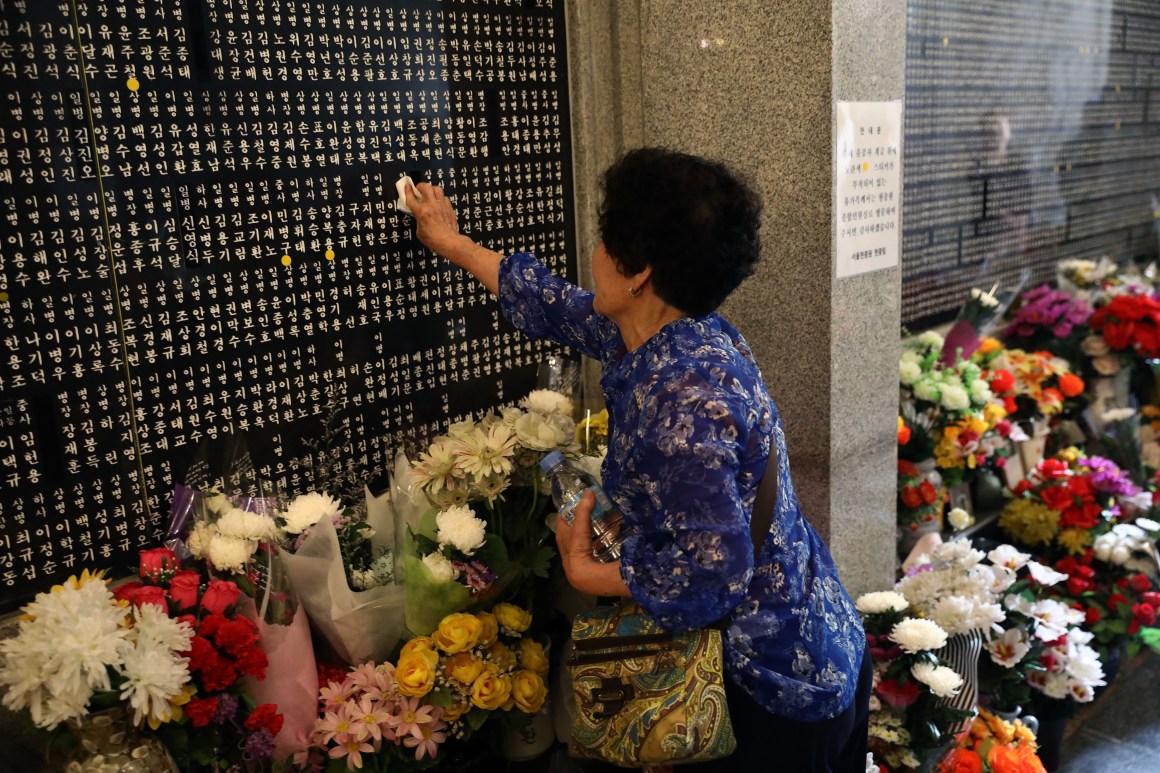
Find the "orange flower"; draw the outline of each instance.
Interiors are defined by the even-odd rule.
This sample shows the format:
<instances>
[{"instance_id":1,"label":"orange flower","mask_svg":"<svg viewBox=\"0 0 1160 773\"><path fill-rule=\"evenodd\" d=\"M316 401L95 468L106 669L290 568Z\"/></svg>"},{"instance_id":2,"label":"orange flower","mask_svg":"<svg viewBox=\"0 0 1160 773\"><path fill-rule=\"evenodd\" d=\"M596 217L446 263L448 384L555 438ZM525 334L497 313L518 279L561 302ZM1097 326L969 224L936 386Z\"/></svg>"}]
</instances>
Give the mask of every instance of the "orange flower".
<instances>
[{"instance_id":1,"label":"orange flower","mask_svg":"<svg viewBox=\"0 0 1160 773\"><path fill-rule=\"evenodd\" d=\"M911 437L911 429L905 425L903 419L899 416L898 423L898 427L897 436L899 445L906 445L909 441Z\"/></svg>"},{"instance_id":2,"label":"orange flower","mask_svg":"<svg viewBox=\"0 0 1160 773\"><path fill-rule=\"evenodd\" d=\"M1084 381L1079 377L1073 374L1068 373L1059 377L1059 389L1065 397L1072 398L1077 396L1083 393L1085 386Z\"/></svg>"},{"instance_id":3,"label":"orange flower","mask_svg":"<svg viewBox=\"0 0 1160 773\"><path fill-rule=\"evenodd\" d=\"M942 760L938 769L939 773L982 773L983 767L983 760L976 752L963 748L956 748Z\"/></svg>"},{"instance_id":4,"label":"orange flower","mask_svg":"<svg viewBox=\"0 0 1160 773\"><path fill-rule=\"evenodd\" d=\"M1043 765L1031 746L1021 746L1017 747L1002 745L995 745L988 754L988 762L993 773L1046 773Z\"/></svg>"}]
</instances>

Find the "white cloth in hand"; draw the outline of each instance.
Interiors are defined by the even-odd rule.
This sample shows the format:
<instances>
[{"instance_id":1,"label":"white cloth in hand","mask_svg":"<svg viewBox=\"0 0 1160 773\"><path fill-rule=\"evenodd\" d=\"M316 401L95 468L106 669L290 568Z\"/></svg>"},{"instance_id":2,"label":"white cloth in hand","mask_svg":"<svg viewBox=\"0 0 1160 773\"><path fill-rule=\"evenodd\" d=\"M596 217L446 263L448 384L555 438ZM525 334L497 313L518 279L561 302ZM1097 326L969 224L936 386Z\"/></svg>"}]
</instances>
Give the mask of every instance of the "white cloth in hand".
<instances>
[{"instance_id":1,"label":"white cloth in hand","mask_svg":"<svg viewBox=\"0 0 1160 773\"><path fill-rule=\"evenodd\" d=\"M409 184L416 199L422 201L422 197L419 193L412 180L409 176L403 175L396 183L396 188L398 196L396 203L396 209L401 212L413 216L413 213L407 204L406 197L406 189Z\"/></svg>"}]
</instances>

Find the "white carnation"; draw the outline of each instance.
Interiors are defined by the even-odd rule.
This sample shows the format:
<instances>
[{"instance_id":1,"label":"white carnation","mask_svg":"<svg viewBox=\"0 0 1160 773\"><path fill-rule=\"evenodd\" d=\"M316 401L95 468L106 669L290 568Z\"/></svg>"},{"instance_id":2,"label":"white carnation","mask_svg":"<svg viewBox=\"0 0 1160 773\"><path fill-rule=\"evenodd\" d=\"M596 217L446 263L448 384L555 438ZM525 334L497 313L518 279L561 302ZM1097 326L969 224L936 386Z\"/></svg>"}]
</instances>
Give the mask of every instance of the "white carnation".
<instances>
[{"instance_id":1,"label":"white carnation","mask_svg":"<svg viewBox=\"0 0 1160 773\"><path fill-rule=\"evenodd\" d=\"M241 539L259 540L269 537L274 530L274 523L270 518L243 510L235 507L223 514L215 524L217 529L220 534Z\"/></svg>"},{"instance_id":2,"label":"white carnation","mask_svg":"<svg viewBox=\"0 0 1160 773\"><path fill-rule=\"evenodd\" d=\"M918 618L906 618L895 625L891 633L891 639L905 651L912 654L920 652L938 649L945 645L947 638L947 633L937 624L929 620Z\"/></svg>"},{"instance_id":3,"label":"white carnation","mask_svg":"<svg viewBox=\"0 0 1160 773\"><path fill-rule=\"evenodd\" d=\"M972 382L970 389L970 394L972 402L977 405L984 405L992 399L993 394L987 382L981 379Z\"/></svg>"},{"instance_id":4,"label":"white carnation","mask_svg":"<svg viewBox=\"0 0 1160 773\"><path fill-rule=\"evenodd\" d=\"M940 402L941 390L939 384L933 379L929 377L925 377L914 383L914 392L916 397L922 400L934 403Z\"/></svg>"},{"instance_id":5,"label":"white carnation","mask_svg":"<svg viewBox=\"0 0 1160 773\"><path fill-rule=\"evenodd\" d=\"M439 552L433 552L422 559L424 564L436 580L440 581L449 582L456 579L457 573L449 560Z\"/></svg>"},{"instance_id":6,"label":"white carnation","mask_svg":"<svg viewBox=\"0 0 1160 773\"><path fill-rule=\"evenodd\" d=\"M208 562L218 571L237 572L244 571L246 565L256 549L256 543L247 540L218 533L211 538L205 551Z\"/></svg>"},{"instance_id":7,"label":"white carnation","mask_svg":"<svg viewBox=\"0 0 1160 773\"><path fill-rule=\"evenodd\" d=\"M203 521L195 523L186 538L185 542L187 547L195 558L204 559L209 544L217 529L212 525Z\"/></svg>"},{"instance_id":8,"label":"white carnation","mask_svg":"<svg viewBox=\"0 0 1160 773\"><path fill-rule=\"evenodd\" d=\"M910 385L917 381L922 375L922 370L920 364L913 361L901 360L899 366L899 373L900 383L904 385Z\"/></svg>"},{"instance_id":9,"label":"white carnation","mask_svg":"<svg viewBox=\"0 0 1160 773\"><path fill-rule=\"evenodd\" d=\"M324 493L318 492L310 492L299 496L290 503L281 517L285 522L283 528L286 532L293 534L299 534L318 523L324 517L332 518L341 514L344 509L340 501Z\"/></svg>"},{"instance_id":10,"label":"white carnation","mask_svg":"<svg viewBox=\"0 0 1160 773\"><path fill-rule=\"evenodd\" d=\"M970 407L970 398L965 389L960 386L951 384L944 385L941 394L941 405L948 410L965 410Z\"/></svg>"},{"instance_id":11,"label":"white carnation","mask_svg":"<svg viewBox=\"0 0 1160 773\"><path fill-rule=\"evenodd\" d=\"M952 669L944 666L936 666L924 661L913 664L911 672L915 679L930 687L933 693L938 697L945 698L957 695L963 684L963 678Z\"/></svg>"},{"instance_id":12,"label":"white carnation","mask_svg":"<svg viewBox=\"0 0 1160 773\"><path fill-rule=\"evenodd\" d=\"M968 512L961 508L953 508L948 515L948 521L954 530L961 530L966 528L971 525L972 519Z\"/></svg>"},{"instance_id":13,"label":"white carnation","mask_svg":"<svg viewBox=\"0 0 1160 773\"><path fill-rule=\"evenodd\" d=\"M945 342L943 337L932 329L919 335L916 340L921 344L932 349L942 349Z\"/></svg>"},{"instance_id":14,"label":"white carnation","mask_svg":"<svg viewBox=\"0 0 1160 773\"><path fill-rule=\"evenodd\" d=\"M515 430L520 444L530 449L544 451L555 449L565 443L570 437L563 429L546 417L538 413L527 413L516 419Z\"/></svg>"},{"instance_id":15,"label":"white carnation","mask_svg":"<svg viewBox=\"0 0 1160 773\"><path fill-rule=\"evenodd\" d=\"M909 605L905 597L895 591L879 591L862 594L855 603L856 610L863 614L881 614L889 611L898 612L905 611Z\"/></svg>"},{"instance_id":16,"label":"white carnation","mask_svg":"<svg viewBox=\"0 0 1160 773\"><path fill-rule=\"evenodd\" d=\"M486 538L485 523L474 514L470 508L463 506L455 506L440 512L436 517L438 528L437 539L441 545L450 545L466 555L473 555L474 551L483 545Z\"/></svg>"},{"instance_id":17,"label":"white carnation","mask_svg":"<svg viewBox=\"0 0 1160 773\"><path fill-rule=\"evenodd\" d=\"M531 391L519 404L528 411L537 413L544 416L559 415L571 416L573 408L572 401L567 397L553 390L542 389Z\"/></svg>"}]
</instances>

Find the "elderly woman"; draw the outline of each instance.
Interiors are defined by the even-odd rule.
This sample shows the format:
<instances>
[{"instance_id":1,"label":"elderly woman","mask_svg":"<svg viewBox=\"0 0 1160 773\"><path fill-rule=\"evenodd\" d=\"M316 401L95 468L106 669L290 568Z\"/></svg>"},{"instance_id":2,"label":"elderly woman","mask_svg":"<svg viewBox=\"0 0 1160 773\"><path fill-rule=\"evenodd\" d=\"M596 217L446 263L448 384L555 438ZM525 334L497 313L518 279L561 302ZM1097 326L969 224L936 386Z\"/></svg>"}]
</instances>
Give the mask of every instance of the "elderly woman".
<instances>
[{"instance_id":1,"label":"elderly woman","mask_svg":"<svg viewBox=\"0 0 1160 773\"><path fill-rule=\"evenodd\" d=\"M676 630L704 627L726 618L727 694L738 743L736 755L715 765L739 770L864 771L870 672L863 629L825 544L802 517L792 483L781 422L746 341L715 309L753 270L759 256L759 199L721 164L666 150L640 149L629 153L605 172L599 220L602 241L592 254L593 293L555 277L530 254L499 255L458 232L455 213L439 188L423 184L407 200L416 217L418 238L429 248L472 273L499 299L506 317L526 335L554 339L602 362L602 389L610 414L610 445L603 469L603 487L622 511L625 536L619 563L595 562L590 551L591 494L577 509L574 526L560 525L557 536L565 572L574 588L598 596L631 597L664 626ZM758 486L775 447L778 479L775 512L756 567L748 525Z\"/></svg>"}]
</instances>

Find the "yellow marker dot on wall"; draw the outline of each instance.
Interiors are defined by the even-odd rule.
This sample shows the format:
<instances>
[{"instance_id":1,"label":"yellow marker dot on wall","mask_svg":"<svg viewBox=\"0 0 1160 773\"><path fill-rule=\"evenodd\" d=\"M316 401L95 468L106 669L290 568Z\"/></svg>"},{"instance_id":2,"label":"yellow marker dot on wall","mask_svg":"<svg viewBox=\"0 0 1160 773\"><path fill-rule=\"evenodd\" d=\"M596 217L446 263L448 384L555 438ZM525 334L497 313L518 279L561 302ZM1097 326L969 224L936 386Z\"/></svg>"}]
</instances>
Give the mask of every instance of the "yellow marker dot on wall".
<instances>
[{"instance_id":1,"label":"yellow marker dot on wall","mask_svg":"<svg viewBox=\"0 0 1160 773\"><path fill-rule=\"evenodd\" d=\"M291 256L287 254L282 256L281 260L282 266L290 266L292 262Z\"/></svg>"},{"instance_id":2,"label":"yellow marker dot on wall","mask_svg":"<svg viewBox=\"0 0 1160 773\"><path fill-rule=\"evenodd\" d=\"M1057 173L1061 170L1060 169L1059 165L1055 165L1053 169L1054 172Z\"/></svg>"},{"instance_id":3,"label":"yellow marker dot on wall","mask_svg":"<svg viewBox=\"0 0 1160 773\"><path fill-rule=\"evenodd\" d=\"M1066 171L1071 171L1072 169L1072 164L1070 163L1069 162L1066 166Z\"/></svg>"},{"instance_id":4,"label":"yellow marker dot on wall","mask_svg":"<svg viewBox=\"0 0 1160 773\"><path fill-rule=\"evenodd\" d=\"M1116 84L1115 87L1115 92L1119 93L1121 90L1121 86L1120 84Z\"/></svg>"},{"instance_id":5,"label":"yellow marker dot on wall","mask_svg":"<svg viewBox=\"0 0 1160 773\"><path fill-rule=\"evenodd\" d=\"M140 87L140 82L134 77L129 77L126 84L128 89L133 92L137 92Z\"/></svg>"},{"instance_id":6,"label":"yellow marker dot on wall","mask_svg":"<svg viewBox=\"0 0 1160 773\"><path fill-rule=\"evenodd\" d=\"M326 249L325 256L326 260L331 261L335 260L335 252L331 249Z\"/></svg>"},{"instance_id":7,"label":"yellow marker dot on wall","mask_svg":"<svg viewBox=\"0 0 1160 773\"><path fill-rule=\"evenodd\" d=\"M9 296L7 292L0 291L0 303L7 303L9 300Z\"/></svg>"},{"instance_id":8,"label":"yellow marker dot on wall","mask_svg":"<svg viewBox=\"0 0 1160 773\"><path fill-rule=\"evenodd\" d=\"M1121 128L1121 123L1120 121L1116 121L1114 125L1114 128L1118 130Z\"/></svg>"},{"instance_id":9,"label":"yellow marker dot on wall","mask_svg":"<svg viewBox=\"0 0 1160 773\"><path fill-rule=\"evenodd\" d=\"M868 162L863 162L862 169L863 172L868 171L869 167L869 166Z\"/></svg>"},{"instance_id":10,"label":"yellow marker dot on wall","mask_svg":"<svg viewBox=\"0 0 1160 773\"><path fill-rule=\"evenodd\" d=\"M944 37L943 40L943 45L948 47L949 43L949 37Z\"/></svg>"}]
</instances>

